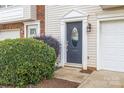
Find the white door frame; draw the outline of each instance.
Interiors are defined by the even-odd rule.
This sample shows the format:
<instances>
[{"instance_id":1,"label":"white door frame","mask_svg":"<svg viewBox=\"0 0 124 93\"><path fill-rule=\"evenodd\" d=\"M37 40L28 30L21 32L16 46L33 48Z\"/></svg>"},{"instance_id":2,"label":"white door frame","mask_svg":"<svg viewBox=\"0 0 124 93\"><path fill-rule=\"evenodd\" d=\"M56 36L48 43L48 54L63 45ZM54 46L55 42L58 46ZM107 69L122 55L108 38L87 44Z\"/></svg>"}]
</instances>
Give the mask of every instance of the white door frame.
<instances>
[{"instance_id":1,"label":"white door frame","mask_svg":"<svg viewBox=\"0 0 124 93\"><path fill-rule=\"evenodd\" d=\"M63 66L64 66L65 63L67 63L67 47L66 42L67 44L67 40L66 36L67 38L66 23L69 22L73 22L82 21L82 32L83 30L82 35L82 65L83 69L87 69L87 16L89 15L85 14L82 14L82 16L77 16L79 17L72 15L74 14L72 13L76 11L72 11L70 13L69 12L67 16L66 14L66 16L62 18L61 23L61 60L60 65Z\"/></svg>"},{"instance_id":2,"label":"white door frame","mask_svg":"<svg viewBox=\"0 0 124 93\"><path fill-rule=\"evenodd\" d=\"M40 20L35 20L37 21L33 21L23 22L24 24L24 36L26 39L27 35L27 26L32 25L38 25L38 26L37 30L38 28L37 36L40 36Z\"/></svg>"},{"instance_id":3,"label":"white door frame","mask_svg":"<svg viewBox=\"0 0 124 93\"><path fill-rule=\"evenodd\" d=\"M117 13L111 14L107 13L109 14L104 15L106 14L100 15L98 15L97 19L98 17L97 22L97 70L98 70L102 69L101 60L101 52L100 39L100 22L108 21L117 20L124 20L124 13Z\"/></svg>"}]
</instances>

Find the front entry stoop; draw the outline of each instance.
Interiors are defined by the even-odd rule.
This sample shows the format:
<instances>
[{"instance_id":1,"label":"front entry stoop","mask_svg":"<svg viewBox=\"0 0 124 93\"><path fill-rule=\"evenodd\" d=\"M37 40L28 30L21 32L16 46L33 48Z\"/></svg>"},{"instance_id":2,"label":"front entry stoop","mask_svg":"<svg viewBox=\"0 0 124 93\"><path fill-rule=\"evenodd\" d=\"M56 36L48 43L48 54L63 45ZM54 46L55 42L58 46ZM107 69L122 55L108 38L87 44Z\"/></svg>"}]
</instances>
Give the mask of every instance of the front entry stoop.
<instances>
[{"instance_id":1,"label":"front entry stoop","mask_svg":"<svg viewBox=\"0 0 124 93\"><path fill-rule=\"evenodd\" d=\"M64 67L62 68L61 68L55 71L54 76L55 78L62 79L74 82L79 83L80 83L87 79L90 75L91 74L79 72L81 71L81 68L68 67Z\"/></svg>"}]
</instances>

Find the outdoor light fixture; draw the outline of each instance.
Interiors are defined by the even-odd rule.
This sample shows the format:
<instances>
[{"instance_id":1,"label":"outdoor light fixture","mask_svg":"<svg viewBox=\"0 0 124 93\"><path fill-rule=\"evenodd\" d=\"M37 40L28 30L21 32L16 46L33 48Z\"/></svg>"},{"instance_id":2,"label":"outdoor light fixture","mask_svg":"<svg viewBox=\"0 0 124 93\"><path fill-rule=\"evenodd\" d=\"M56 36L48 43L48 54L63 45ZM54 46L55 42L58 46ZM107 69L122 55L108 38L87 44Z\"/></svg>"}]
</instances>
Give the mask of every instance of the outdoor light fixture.
<instances>
[{"instance_id":1,"label":"outdoor light fixture","mask_svg":"<svg viewBox=\"0 0 124 93\"><path fill-rule=\"evenodd\" d=\"M91 25L92 24L88 23L87 28L87 32L91 32Z\"/></svg>"},{"instance_id":2,"label":"outdoor light fixture","mask_svg":"<svg viewBox=\"0 0 124 93\"><path fill-rule=\"evenodd\" d=\"M20 33L23 34L24 34L24 31L21 29Z\"/></svg>"}]
</instances>

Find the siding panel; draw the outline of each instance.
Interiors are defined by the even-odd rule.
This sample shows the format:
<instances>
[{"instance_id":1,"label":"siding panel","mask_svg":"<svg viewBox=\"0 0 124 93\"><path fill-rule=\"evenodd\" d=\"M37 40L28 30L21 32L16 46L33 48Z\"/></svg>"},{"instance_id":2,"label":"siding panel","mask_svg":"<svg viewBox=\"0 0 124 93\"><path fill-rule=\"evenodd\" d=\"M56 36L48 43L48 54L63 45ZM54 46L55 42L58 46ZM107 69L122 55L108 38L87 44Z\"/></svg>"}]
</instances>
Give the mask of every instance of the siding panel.
<instances>
[{"instance_id":1,"label":"siding panel","mask_svg":"<svg viewBox=\"0 0 124 93\"><path fill-rule=\"evenodd\" d=\"M63 16L73 9L74 9L78 10L82 12L86 12L89 16L88 18L88 22L92 24L92 31L88 33L88 55L89 57L88 62L88 66L96 66L96 13L101 11L101 7L99 6L90 6L86 5L82 6L68 6L64 5L66 6L46 6L45 9L46 7L45 13L46 11L46 32L45 30L46 35L50 35L55 37L56 38L60 41L60 21Z\"/></svg>"},{"instance_id":2,"label":"siding panel","mask_svg":"<svg viewBox=\"0 0 124 93\"><path fill-rule=\"evenodd\" d=\"M116 13L124 12L124 8L123 8L116 10L112 11L114 10L102 10L101 7L96 5L97 6L91 5L74 6L66 5L63 6L57 5L56 6L54 5L50 6L45 6L45 10L46 22L46 28L45 26L46 32L45 30L46 35L51 35L58 39L59 41L60 39L60 21L65 14L66 14L73 9L77 10L81 12L85 12L89 15L88 18L88 23L92 23L90 24L92 25L91 32L88 32L88 55L89 57L88 62L88 66L94 66L95 68L96 64L96 32L97 26L96 28L97 24L97 15L100 14Z\"/></svg>"}]
</instances>

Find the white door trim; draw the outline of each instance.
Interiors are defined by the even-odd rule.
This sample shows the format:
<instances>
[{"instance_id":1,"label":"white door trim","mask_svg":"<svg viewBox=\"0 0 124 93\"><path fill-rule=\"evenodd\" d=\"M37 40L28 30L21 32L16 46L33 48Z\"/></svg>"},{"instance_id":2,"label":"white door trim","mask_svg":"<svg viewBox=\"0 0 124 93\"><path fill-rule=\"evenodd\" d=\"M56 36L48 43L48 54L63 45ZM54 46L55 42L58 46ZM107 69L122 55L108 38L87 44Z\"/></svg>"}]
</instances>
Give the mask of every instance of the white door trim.
<instances>
[{"instance_id":1,"label":"white door trim","mask_svg":"<svg viewBox=\"0 0 124 93\"><path fill-rule=\"evenodd\" d=\"M26 30L27 32L27 26L30 25L38 25L38 26L37 30L38 28L37 36L40 36L40 20L35 20L37 21L32 21L24 22L24 37L26 38L27 37L26 32L27 34Z\"/></svg>"},{"instance_id":2,"label":"white door trim","mask_svg":"<svg viewBox=\"0 0 124 93\"><path fill-rule=\"evenodd\" d=\"M112 14L102 15L98 15L97 19L98 17L97 22L97 70L98 70L102 69L101 62L101 53L100 49L101 51L100 40L100 22L108 21L117 20L124 20L124 13L115 13L117 14Z\"/></svg>"},{"instance_id":3,"label":"white door trim","mask_svg":"<svg viewBox=\"0 0 124 93\"><path fill-rule=\"evenodd\" d=\"M65 63L67 63L67 52L66 47L67 49L66 45L67 37L66 39L67 34L66 31L67 33L66 28L66 24L67 22L71 22L82 21L82 32L83 30L82 34L82 38L83 36L82 41L82 65L83 69L87 69L87 15L86 14L81 17L81 13L80 16L77 16L77 17L72 14L76 12L75 11L71 11L71 13L67 13L69 16L66 15L64 15L66 16L62 18L61 23L61 60L60 65L63 66L64 66ZM72 18L70 15L74 16ZM77 14L78 15L79 11Z\"/></svg>"}]
</instances>

